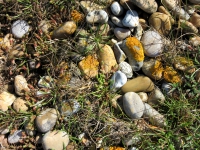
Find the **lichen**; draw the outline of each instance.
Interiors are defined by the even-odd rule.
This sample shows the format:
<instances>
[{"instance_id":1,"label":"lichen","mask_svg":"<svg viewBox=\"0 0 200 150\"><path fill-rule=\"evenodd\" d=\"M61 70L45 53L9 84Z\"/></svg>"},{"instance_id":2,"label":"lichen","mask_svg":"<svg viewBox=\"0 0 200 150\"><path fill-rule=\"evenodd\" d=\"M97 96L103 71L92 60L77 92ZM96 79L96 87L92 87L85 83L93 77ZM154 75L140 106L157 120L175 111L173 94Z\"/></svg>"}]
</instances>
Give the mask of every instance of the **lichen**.
<instances>
[{"instance_id":1,"label":"lichen","mask_svg":"<svg viewBox=\"0 0 200 150\"><path fill-rule=\"evenodd\" d=\"M111 150L125 150L125 148L113 146L108 147L110 148L102 148L99 150L108 150L106 149Z\"/></svg>"},{"instance_id":2,"label":"lichen","mask_svg":"<svg viewBox=\"0 0 200 150\"><path fill-rule=\"evenodd\" d=\"M156 60L154 64L150 69L151 74L154 76L160 76L162 73L164 69L161 62L157 60Z\"/></svg>"},{"instance_id":3,"label":"lichen","mask_svg":"<svg viewBox=\"0 0 200 150\"><path fill-rule=\"evenodd\" d=\"M181 78L179 74L178 76L178 74L172 67L166 66L165 70L164 71L164 76L163 74L164 79L168 82L175 83L181 83Z\"/></svg>"},{"instance_id":4,"label":"lichen","mask_svg":"<svg viewBox=\"0 0 200 150\"><path fill-rule=\"evenodd\" d=\"M84 17L83 14L82 14L75 10L72 10L71 15L73 21L77 22L81 22L82 21Z\"/></svg>"},{"instance_id":5,"label":"lichen","mask_svg":"<svg viewBox=\"0 0 200 150\"><path fill-rule=\"evenodd\" d=\"M126 40L126 45L133 56L133 57L136 61L140 62L144 60L144 51L142 45L139 40L135 37L128 37Z\"/></svg>"}]
</instances>

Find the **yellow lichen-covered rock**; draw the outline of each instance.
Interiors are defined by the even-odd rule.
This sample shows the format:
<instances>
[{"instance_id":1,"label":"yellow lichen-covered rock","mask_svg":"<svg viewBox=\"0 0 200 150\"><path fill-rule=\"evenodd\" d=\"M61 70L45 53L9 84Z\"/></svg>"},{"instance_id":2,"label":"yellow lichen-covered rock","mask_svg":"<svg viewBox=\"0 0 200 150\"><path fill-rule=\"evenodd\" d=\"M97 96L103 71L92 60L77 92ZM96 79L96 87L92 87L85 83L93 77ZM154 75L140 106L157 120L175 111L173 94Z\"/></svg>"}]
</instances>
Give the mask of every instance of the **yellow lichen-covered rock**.
<instances>
[{"instance_id":1,"label":"yellow lichen-covered rock","mask_svg":"<svg viewBox=\"0 0 200 150\"><path fill-rule=\"evenodd\" d=\"M78 65L82 73L84 74L85 78L91 78L96 76L97 74L98 76L98 71L99 63L97 59L96 60L95 56L91 55L88 55L86 58L81 61L80 61Z\"/></svg>"},{"instance_id":2,"label":"yellow lichen-covered rock","mask_svg":"<svg viewBox=\"0 0 200 150\"><path fill-rule=\"evenodd\" d=\"M140 62L144 60L144 52L143 47L139 40L135 37L128 37L126 40L126 45L128 48L133 57L136 61Z\"/></svg>"},{"instance_id":3,"label":"yellow lichen-covered rock","mask_svg":"<svg viewBox=\"0 0 200 150\"><path fill-rule=\"evenodd\" d=\"M73 21L77 22L81 22L83 20L84 16L84 15L80 13L76 10L72 10L71 15Z\"/></svg>"},{"instance_id":4,"label":"yellow lichen-covered rock","mask_svg":"<svg viewBox=\"0 0 200 150\"><path fill-rule=\"evenodd\" d=\"M113 146L109 146L111 147L101 148L99 149L101 150L125 150L125 148Z\"/></svg>"},{"instance_id":5,"label":"yellow lichen-covered rock","mask_svg":"<svg viewBox=\"0 0 200 150\"><path fill-rule=\"evenodd\" d=\"M165 70L164 71L164 76L163 74L164 79L168 82L175 83L181 83L181 77L180 76L172 67L166 66Z\"/></svg>"}]
</instances>

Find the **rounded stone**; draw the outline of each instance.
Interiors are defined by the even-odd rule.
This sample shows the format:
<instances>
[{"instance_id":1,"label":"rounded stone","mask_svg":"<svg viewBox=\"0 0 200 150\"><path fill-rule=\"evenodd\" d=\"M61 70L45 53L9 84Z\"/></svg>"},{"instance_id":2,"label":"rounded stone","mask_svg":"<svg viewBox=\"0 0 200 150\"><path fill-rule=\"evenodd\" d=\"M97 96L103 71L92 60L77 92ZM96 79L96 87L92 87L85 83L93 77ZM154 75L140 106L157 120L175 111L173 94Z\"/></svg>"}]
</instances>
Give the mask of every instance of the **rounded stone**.
<instances>
[{"instance_id":1,"label":"rounded stone","mask_svg":"<svg viewBox=\"0 0 200 150\"><path fill-rule=\"evenodd\" d=\"M200 15L199 14L195 12L195 13L192 14L189 20L194 26L198 28L199 26L200 28Z\"/></svg>"},{"instance_id":2,"label":"rounded stone","mask_svg":"<svg viewBox=\"0 0 200 150\"><path fill-rule=\"evenodd\" d=\"M55 30L53 32L52 36L53 40L55 38L59 39L61 38L65 38L72 34L76 31L77 27L75 22L73 21L68 21L66 22Z\"/></svg>"},{"instance_id":3,"label":"rounded stone","mask_svg":"<svg viewBox=\"0 0 200 150\"><path fill-rule=\"evenodd\" d=\"M189 43L194 46L196 46L194 47L200 46L200 37L199 36L195 36L191 38L190 37Z\"/></svg>"},{"instance_id":4,"label":"rounded stone","mask_svg":"<svg viewBox=\"0 0 200 150\"><path fill-rule=\"evenodd\" d=\"M198 32L198 30L192 23L182 19L179 20L180 24L180 25L185 33L193 33L197 34Z\"/></svg>"},{"instance_id":5,"label":"rounded stone","mask_svg":"<svg viewBox=\"0 0 200 150\"><path fill-rule=\"evenodd\" d=\"M13 35L18 38L22 38L29 30L30 27L26 21L22 20L18 20L16 21L12 24L11 29Z\"/></svg>"},{"instance_id":6,"label":"rounded stone","mask_svg":"<svg viewBox=\"0 0 200 150\"><path fill-rule=\"evenodd\" d=\"M61 150L66 149L64 148L68 145L69 141L69 137L68 135L65 131L53 130L55 131L50 131L45 134L42 139L42 146L44 150L48 150L52 149L57 150Z\"/></svg>"},{"instance_id":7,"label":"rounded stone","mask_svg":"<svg viewBox=\"0 0 200 150\"><path fill-rule=\"evenodd\" d=\"M163 92L169 94L170 90L171 91L173 87L172 88L172 84L165 82L163 82L161 86Z\"/></svg>"},{"instance_id":8,"label":"rounded stone","mask_svg":"<svg viewBox=\"0 0 200 150\"><path fill-rule=\"evenodd\" d=\"M127 81L127 78L125 74L120 71L116 71L118 72L115 72L111 78L111 82L110 89L114 91L116 91L122 87Z\"/></svg>"},{"instance_id":9,"label":"rounded stone","mask_svg":"<svg viewBox=\"0 0 200 150\"><path fill-rule=\"evenodd\" d=\"M24 112L28 110L28 107L26 103L22 98L19 97L14 101L13 105L13 109L17 112Z\"/></svg>"},{"instance_id":10,"label":"rounded stone","mask_svg":"<svg viewBox=\"0 0 200 150\"><path fill-rule=\"evenodd\" d=\"M125 112L130 118L134 119L138 119L142 117L144 109L144 105L141 99L138 94L137 94L133 92L126 92L128 93L124 94L123 99L123 107Z\"/></svg>"},{"instance_id":11,"label":"rounded stone","mask_svg":"<svg viewBox=\"0 0 200 150\"><path fill-rule=\"evenodd\" d=\"M132 68L128 63L123 61L123 63L122 61L119 65L119 68L121 71L122 72L126 75L127 78L131 78L133 76L133 72Z\"/></svg>"},{"instance_id":12,"label":"rounded stone","mask_svg":"<svg viewBox=\"0 0 200 150\"><path fill-rule=\"evenodd\" d=\"M124 10L122 6L116 1L112 3L110 7L112 12L115 16L119 16L123 14Z\"/></svg>"},{"instance_id":13,"label":"rounded stone","mask_svg":"<svg viewBox=\"0 0 200 150\"><path fill-rule=\"evenodd\" d=\"M126 27L134 27L138 26L139 22L139 20L138 13L136 11L132 10L128 10L126 13L126 14L123 20L122 21L123 25Z\"/></svg>"},{"instance_id":14,"label":"rounded stone","mask_svg":"<svg viewBox=\"0 0 200 150\"><path fill-rule=\"evenodd\" d=\"M0 110L5 111L7 111L9 106L11 106L15 100L16 98L14 95L5 91L1 93L0 94Z\"/></svg>"},{"instance_id":15,"label":"rounded stone","mask_svg":"<svg viewBox=\"0 0 200 150\"><path fill-rule=\"evenodd\" d=\"M150 57L154 57L158 56L162 53L163 49L163 43L162 38L157 32L153 31L148 31L144 33L142 37L141 41L143 44L144 51L145 55L149 56Z\"/></svg>"},{"instance_id":16,"label":"rounded stone","mask_svg":"<svg viewBox=\"0 0 200 150\"><path fill-rule=\"evenodd\" d=\"M171 22L169 16L165 14L158 12L153 13L150 17L149 20L150 27L151 26L156 29L159 33L164 35L168 35L169 31L170 33L171 27Z\"/></svg>"},{"instance_id":17,"label":"rounded stone","mask_svg":"<svg viewBox=\"0 0 200 150\"><path fill-rule=\"evenodd\" d=\"M165 97L158 87L156 87L151 93L148 98L148 100L147 100L149 104L152 104L157 105L161 103L164 103L165 99Z\"/></svg>"},{"instance_id":18,"label":"rounded stone","mask_svg":"<svg viewBox=\"0 0 200 150\"><path fill-rule=\"evenodd\" d=\"M16 77L15 75L14 85L15 89L15 93L19 95L20 96L24 95L26 93L24 92L29 92L30 90L28 87L28 85L26 79L21 75L17 75Z\"/></svg>"},{"instance_id":19,"label":"rounded stone","mask_svg":"<svg viewBox=\"0 0 200 150\"><path fill-rule=\"evenodd\" d=\"M126 82L127 83L123 85L121 89L122 91L122 92L126 93L129 92L151 92L154 88L154 84L151 80L150 78L144 76L141 76L137 77Z\"/></svg>"},{"instance_id":20,"label":"rounded stone","mask_svg":"<svg viewBox=\"0 0 200 150\"><path fill-rule=\"evenodd\" d=\"M16 130L14 133L9 135L8 138L8 143L13 144L18 143L21 138L22 140L22 132L24 131L20 130Z\"/></svg>"},{"instance_id":21,"label":"rounded stone","mask_svg":"<svg viewBox=\"0 0 200 150\"><path fill-rule=\"evenodd\" d=\"M110 17L112 22L117 26L120 27L124 27L124 26L122 22L122 18L121 18L111 15L111 17Z\"/></svg>"},{"instance_id":22,"label":"rounded stone","mask_svg":"<svg viewBox=\"0 0 200 150\"><path fill-rule=\"evenodd\" d=\"M103 10L94 10L96 11L92 11L87 14L86 19L87 23L91 24L98 23L106 23L108 20L108 14Z\"/></svg>"},{"instance_id":23,"label":"rounded stone","mask_svg":"<svg viewBox=\"0 0 200 150\"><path fill-rule=\"evenodd\" d=\"M131 32L129 29L119 28L115 28L114 31L115 36L120 40L124 40L126 38L130 36Z\"/></svg>"},{"instance_id":24,"label":"rounded stone","mask_svg":"<svg viewBox=\"0 0 200 150\"><path fill-rule=\"evenodd\" d=\"M51 26L50 22L45 20L41 20L39 23L38 27L42 32L47 33L48 33L50 28L51 28Z\"/></svg>"},{"instance_id":25,"label":"rounded stone","mask_svg":"<svg viewBox=\"0 0 200 150\"><path fill-rule=\"evenodd\" d=\"M39 131L43 133L50 131L52 128L53 130L53 128L56 123L58 117L56 109L52 108L47 108L47 109L42 111L36 118L35 123L36 121L36 126L38 130Z\"/></svg>"},{"instance_id":26,"label":"rounded stone","mask_svg":"<svg viewBox=\"0 0 200 150\"><path fill-rule=\"evenodd\" d=\"M129 0L136 5L138 7L144 11L148 13L153 13L157 11L158 5L155 0Z\"/></svg>"},{"instance_id":27,"label":"rounded stone","mask_svg":"<svg viewBox=\"0 0 200 150\"><path fill-rule=\"evenodd\" d=\"M143 92L138 92L140 93L137 93L140 97L143 102L147 102L148 98L148 97L147 93Z\"/></svg>"}]
</instances>

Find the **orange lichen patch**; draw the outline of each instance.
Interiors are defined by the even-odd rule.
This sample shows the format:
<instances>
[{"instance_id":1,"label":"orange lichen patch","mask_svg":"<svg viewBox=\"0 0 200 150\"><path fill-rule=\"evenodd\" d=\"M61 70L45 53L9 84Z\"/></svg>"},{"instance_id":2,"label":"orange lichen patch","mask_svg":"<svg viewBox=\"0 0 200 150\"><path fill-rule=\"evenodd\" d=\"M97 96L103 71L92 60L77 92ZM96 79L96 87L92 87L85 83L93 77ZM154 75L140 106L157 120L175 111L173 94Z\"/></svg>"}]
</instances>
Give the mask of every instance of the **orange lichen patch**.
<instances>
[{"instance_id":1,"label":"orange lichen patch","mask_svg":"<svg viewBox=\"0 0 200 150\"><path fill-rule=\"evenodd\" d=\"M111 148L110 146L108 150L125 150L125 148L113 146L111 146ZM102 148L99 150L107 150L103 148Z\"/></svg>"},{"instance_id":2,"label":"orange lichen patch","mask_svg":"<svg viewBox=\"0 0 200 150\"><path fill-rule=\"evenodd\" d=\"M154 76L158 76L162 75L162 73L164 69L161 62L157 60L156 60L154 65L150 68L151 74Z\"/></svg>"},{"instance_id":3,"label":"orange lichen patch","mask_svg":"<svg viewBox=\"0 0 200 150\"><path fill-rule=\"evenodd\" d=\"M83 20L84 16L84 15L75 10L72 10L71 15L73 21L77 22L81 22Z\"/></svg>"},{"instance_id":4,"label":"orange lichen patch","mask_svg":"<svg viewBox=\"0 0 200 150\"><path fill-rule=\"evenodd\" d=\"M90 77L89 78L95 77L98 73L99 62L98 61L95 57L96 56L88 55L87 57L80 62L79 63L78 65L81 71L82 71L86 78Z\"/></svg>"},{"instance_id":5,"label":"orange lichen patch","mask_svg":"<svg viewBox=\"0 0 200 150\"><path fill-rule=\"evenodd\" d=\"M165 70L164 71L164 76L163 74L164 79L168 82L175 83L181 83L181 78L178 74L172 67L166 66Z\"/></svg>"},{"instance_id":6,"label":"orange lichen patch","mask_svg":"<svg viewBox=\"0 0 200 150\"><path fill-rule=\"evenodd\" d=\"M71 74L69 72L64 72L66 73L63 73L61 77L60 75L57 81L57 85L61 88L63 88L67 87L67 83L69 82L71 78Z\"/></svg>"},{"instance_id":7,"label":"orange lichen patch","mask_svg":"<svg viewBox=\"0 0 200 150\"><path fill-rule=\"evenodd\" d=\"M143 47L139 40L135 37L128 37L126 40L126 45L132 54L135 60L139 62L144 60L144 52Z\"/></svg>"}]
</instances>

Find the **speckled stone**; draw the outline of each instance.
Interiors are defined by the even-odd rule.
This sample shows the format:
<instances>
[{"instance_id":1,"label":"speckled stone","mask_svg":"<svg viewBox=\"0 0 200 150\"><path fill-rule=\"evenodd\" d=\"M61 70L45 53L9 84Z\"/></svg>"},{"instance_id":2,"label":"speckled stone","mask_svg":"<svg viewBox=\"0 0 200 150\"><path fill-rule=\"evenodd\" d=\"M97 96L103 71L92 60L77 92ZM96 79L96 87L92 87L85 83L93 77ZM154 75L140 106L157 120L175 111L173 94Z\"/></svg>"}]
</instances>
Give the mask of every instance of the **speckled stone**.
<instances>
[{"instance_id":1,"label":"speckled stone","mask_svg":"<svg viewBox=\"0 0 200 150\"><path fill-rule=\"evenodd\" d=\"M131 78L133 76L133 72L132 67L126 62L124 61L119 64L119 68L121 71L122 72L126 75L127 78Z\"/></svg>"},{"instance_id":2,"label":"speckled stone","mask_svg":"<svg viewBox=\"0 0 200 150\"><path fill-rule=\"evenodd\" d=\"M86 17L86 22L90 24L99 23L106 23L108 20L108 14L103 10L96 10L89 12Z\"/></svg>"}]
</instances>

